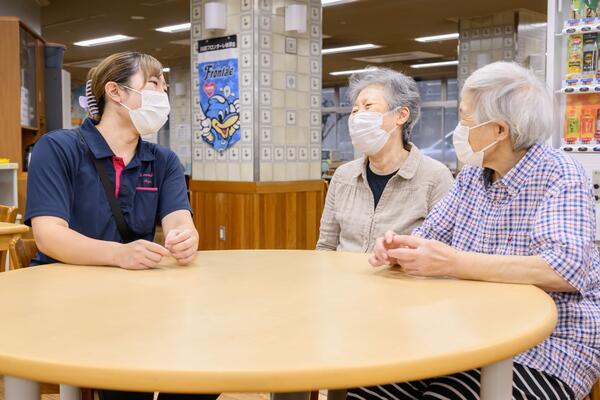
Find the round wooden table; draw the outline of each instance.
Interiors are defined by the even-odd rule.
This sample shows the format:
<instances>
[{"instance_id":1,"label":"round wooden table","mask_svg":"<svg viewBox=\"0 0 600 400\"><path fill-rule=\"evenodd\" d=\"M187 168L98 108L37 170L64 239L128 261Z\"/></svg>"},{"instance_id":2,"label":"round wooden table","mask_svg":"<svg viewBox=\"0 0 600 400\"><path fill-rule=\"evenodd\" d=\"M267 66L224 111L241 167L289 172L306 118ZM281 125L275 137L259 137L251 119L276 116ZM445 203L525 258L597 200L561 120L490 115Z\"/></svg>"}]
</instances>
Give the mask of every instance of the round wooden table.
<instances>
[{"instance_id":1,"label":"round wooden table","mask_svg":"<svg viewBox=\"0 0 600 400\"><path fill-rule=\"evenodd\" d=\"M25 225L12 223L0 222L0 250L2 251L7 250L10 242L13 238L18 237L22 234L29 231L29 227Z\"/></svg>"},{"instance_id":2,"label":"round wooden table","mask_svg":"<svg viewBox=\"0 0 600 400\"><path fill-rule=\"evenodd\" d=\"M179 267L170 258L154 270L130 271L116 268L71 266L58 264L24 269L0 274L0 302L8 306L0 308L0 373L7 375L7 400L28 400L36 395L36 381L63 383L67 385L125 390L200 393L237 392L304 392L321 388L338 389L427 378L484 366L482 397L497 399L510 395L512 356L536 345L553 331L557 313L551 297L533 286L436 279L415 279L386 268L377 270L368 266L366 254L300 251L217 251L200 253L192 266Z\"/></svg>"}]
</instances>

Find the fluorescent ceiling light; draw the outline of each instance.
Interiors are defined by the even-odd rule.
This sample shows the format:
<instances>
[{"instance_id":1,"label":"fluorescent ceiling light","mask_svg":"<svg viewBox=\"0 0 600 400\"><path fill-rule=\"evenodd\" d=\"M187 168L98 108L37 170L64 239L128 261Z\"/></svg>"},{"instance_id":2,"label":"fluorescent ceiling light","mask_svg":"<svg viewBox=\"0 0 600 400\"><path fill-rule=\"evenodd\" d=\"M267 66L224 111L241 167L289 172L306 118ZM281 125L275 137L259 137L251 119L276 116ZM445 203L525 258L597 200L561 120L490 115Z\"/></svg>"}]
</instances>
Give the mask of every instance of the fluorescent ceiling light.
<instances>
[{"instance_id":1,"label":"fluorescent ceiling light","mask_svg":"<svg viewBox=\"0 0 600 400\"><path fill-rule=\"evenodd\" d=\"M331 72L330 75L335 76L351 75L355 73L359 73L367 71L373 68L363 68L365 69L347 70L343 71L339 71Z\"/></svg>"},{"instance_id":2,"label":"fluorescent ceiling light","mask_svg":"<svg viewBox=\"0 0 600 400\"><path fill-rule=\"evenodd\" d=\"M447 66L453 66L458 65L458 60L455 60L451 61L446 61L429 63L415 64L414 64L409 67L417 69L426 68L440 67Z\"/></svg>"},{"instance_id":3,"label":"fluorescent ceiling light","mask_svg":"<svg viewBox=\"0 0 600 400\"><path fill-rule=\"evenodd\" d=\"M191 24L192 23L188 22L186 23L185 23L173 25L156 28L156 32L157 31L168 33L174 33L179 32L186 31L190 30Z\"/></svg>"},{"instance_id":4,"label":"fluorescent ceiling light","mask_svg":"<svg viewBox=\"0 0 600 400\"><path fill-rule=\"evenodd\" d=\"M103 37L87 40L76 42L73 44L79 46L88 47L118 42L131 40L135 38L124 35L118 34L115 35Z\"/></svg>"},{"instance_id":5,"label":"fluorescent ceiling light","mask_svg":"<svg viewBox=\"0 0 600 400\"><path fill-rule=\"evenodd\" d=\"M450 33L448 34L437 35L431 36L427 36L423 37L415 38L416 41L421 42L434 42L439 41L454 40L459 38L459 33Z\"/></svg>"},{"instance_id":6,"label":"fluorescent ceiling light","mask_svg":"<svg viewBox=\"0 0 600 400\"><path fill-rule=\"evenodd\" d=\"M360 61L371 64L375 63L379 64L384 63L398 62L415 61L428 59L435 58L442 58L444 55L434 53L418 51L411 52L405 52L363 57L353 58L355 60Z\"/></svg>"},{"instance_id":7,"label":"fluorescent ceiling light","mask_svg":"<svg viewBox=\"0 0 600 400\"><path fill-rule=\"evenodd\" d=\"M357 0L321 0L322 7L332 6L339 5L356 1Z\"/></svg>"},{"instance_id":8,"label":"fluorescent ceiling light","mask_svg":"<svg viewBox=\"0 0 600 400\"><path fill-rule=\"evenodd\" d=\"M170 72L170 68L168 67L164 67L166 68L162 68L162 72L166 73Z\"/></svg>"},{"instance_id":9,"label":"fluorescent ceiling light","mask_svg":"<svg viewBox=\"0 0 600 400\"><path fill-rule=\"evenodd\" d=\"M347 46L333 48L323 49L322 52L323 55L329 54L349 52L359 51L380 48L381 46L369 43L367 44L363 44Z\"/></svg>"}]
</instances>

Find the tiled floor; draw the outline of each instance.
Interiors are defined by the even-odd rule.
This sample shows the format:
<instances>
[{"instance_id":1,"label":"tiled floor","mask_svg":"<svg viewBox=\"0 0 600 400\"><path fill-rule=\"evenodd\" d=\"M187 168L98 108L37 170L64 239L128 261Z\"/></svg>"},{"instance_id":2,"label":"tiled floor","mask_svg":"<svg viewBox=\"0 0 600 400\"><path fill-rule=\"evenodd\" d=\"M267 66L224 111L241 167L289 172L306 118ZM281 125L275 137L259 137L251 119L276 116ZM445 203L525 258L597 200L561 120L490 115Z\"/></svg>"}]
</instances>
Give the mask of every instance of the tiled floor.
<instances>
[{"instance_id":1,"label":"tiled floor","mask_svg":"<svg viewBox=\"0 0 600 400\"><path fill-rule=\"evenodd\" d=\"M242 394L236 393L231 394L222 394L219 398L219 400L269 400L269 395L265 393L246 393ZM60 400L58 394L53 394L51 395L42 395L42 400ZM3 381L2 377L0 377L0 400L4 400L4 388ZM325 392L321 392L318 400L326 400L327 398Z\"/></svg>"}]
</instances>

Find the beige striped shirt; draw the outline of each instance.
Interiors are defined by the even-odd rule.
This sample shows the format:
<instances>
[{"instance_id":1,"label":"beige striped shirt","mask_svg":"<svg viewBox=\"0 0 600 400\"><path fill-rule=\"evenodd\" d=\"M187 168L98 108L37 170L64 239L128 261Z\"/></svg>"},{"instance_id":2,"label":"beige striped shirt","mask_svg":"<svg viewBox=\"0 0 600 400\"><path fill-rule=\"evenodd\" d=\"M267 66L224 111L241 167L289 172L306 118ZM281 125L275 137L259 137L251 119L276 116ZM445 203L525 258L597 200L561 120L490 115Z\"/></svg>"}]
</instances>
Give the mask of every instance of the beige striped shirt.
<instances>
[{"instance_id":1,"label":"beige striped shirt","mask_svg":"<svg viewBox=\"0 0 600 400\"><path fill-rule=\"evenodd\" d=\"M432 208L448 191L454 181L449 169L439 162L422 154L416 146L412 145L409 155L398 171L388 182L375 209L373 195L366 179L367 158L365 157L346 163L337 169L330 184L320 227L320 235L317 245L317 250L330 250L360 252L369 252L373 250L375 240L387 231L392 230L399 234L409 234L421 223Z\"/></svg>"}]
</instances>

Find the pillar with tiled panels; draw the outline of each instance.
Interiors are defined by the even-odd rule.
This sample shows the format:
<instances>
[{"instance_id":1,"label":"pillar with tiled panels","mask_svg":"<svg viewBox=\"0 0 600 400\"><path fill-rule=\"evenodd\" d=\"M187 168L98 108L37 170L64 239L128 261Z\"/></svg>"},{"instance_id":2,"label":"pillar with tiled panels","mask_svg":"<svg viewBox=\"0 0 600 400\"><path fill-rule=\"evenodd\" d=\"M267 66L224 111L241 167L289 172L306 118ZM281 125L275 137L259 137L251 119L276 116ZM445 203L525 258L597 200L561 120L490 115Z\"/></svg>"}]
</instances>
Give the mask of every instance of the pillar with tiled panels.
<instances>
[{"instance_id":1,"label":"pillar with tiled panels","mask_svg":"<svg viewBox=\"0 0 600 400\"><path fill-rule=\"evenodd\" d=\"M227 15L227 26L225 30L215 31L205 30L203 24L204 0L191 0L191 9L192 133L192 179L206 181L291 181L320 179L321 157L321 55L322 21L320 0L217 0L226 3ZM203 142L200 134L199 85L197 70L197 41L203 39L237 34L241 131L241 140L226 151L219 153ZM285 7L292 4L303 4L307 6L307 32L285 32Z\"/></svg>"}]
</instances>

